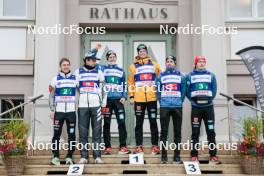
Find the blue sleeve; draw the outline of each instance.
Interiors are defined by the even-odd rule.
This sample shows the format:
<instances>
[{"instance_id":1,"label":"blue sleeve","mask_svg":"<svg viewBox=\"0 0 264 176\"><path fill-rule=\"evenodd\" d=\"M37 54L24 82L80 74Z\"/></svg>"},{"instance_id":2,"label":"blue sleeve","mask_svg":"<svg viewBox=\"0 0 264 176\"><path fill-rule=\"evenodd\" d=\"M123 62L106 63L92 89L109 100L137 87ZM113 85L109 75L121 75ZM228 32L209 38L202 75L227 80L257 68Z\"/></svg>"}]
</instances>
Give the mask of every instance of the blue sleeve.
<instances>
[{"instance_id":1,"label":"blue sleeve","mask_svg":"<svg viewBox=\"0 0 264 176\"><path fill-rule=\"evenodd\" d=\"M187 98L191 101L191 97L190 86L190 75L188 75L190 74L186 75L186 94Z\"/></svg>"},{"instance_id":2,"label":"blue sleeve","mask_svg":"<svg viewBox=\"0 0 264 176\"><path fill-rule=\"evenodd\" d=\"M181 86L182 84L181 89L182 102L184 102L185 97L186 93L186 79L185 75L182 75L181 78Z\"/></svg>"},{"instance_id":3,"label":"blue sleeve","mask_svg":"<svg viewBox=\"0 0 264 176\"><path fill-rule=\"evenodd\" d=\"M124 97L127 101L128 93L127 95L126 82L126 75L124 71L123 72L122 82L123 88L122 97Z\"/></svg>"},{"instance_id":4,"label":"blue sleeve","mask_svg":"<svg viewBox=\"0 0 264 176\"><path fill-rule=\"evenodd\" d=\"M212 78L212 92L213 96L212 98L213 100L216 96L217 92L217 83L215 75L212 73L211 72Z\"/></svg>"},{"instance_id":5,"label":"blue sleeve","mask_svg":"<svg viewBox=\"0 0 264 176\"><path fill-rule=\"evenodd\" d=\"M160 81L161 77L160 74L156 79L156 87L157 85L156 94L157 98L160 102L161 92L161 79Z\"/></svg>"}]
</instances>

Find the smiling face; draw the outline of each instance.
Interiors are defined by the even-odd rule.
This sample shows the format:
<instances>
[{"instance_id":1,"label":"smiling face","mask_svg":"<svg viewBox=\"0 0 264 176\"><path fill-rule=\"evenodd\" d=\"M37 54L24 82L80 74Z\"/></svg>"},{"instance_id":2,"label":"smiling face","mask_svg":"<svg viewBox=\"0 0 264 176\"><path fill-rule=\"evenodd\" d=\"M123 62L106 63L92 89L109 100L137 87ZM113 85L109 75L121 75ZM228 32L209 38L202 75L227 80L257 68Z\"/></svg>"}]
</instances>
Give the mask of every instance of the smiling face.
<instances>
[{"instance_id":1,"label":"smiling face","mask_svg":"<svg viewBox=\"0 0 264 176\"><path fill-rule=\"evenodd\" d=\"M111 63L116 63L117 58L115 54L111 54L108 58L108 62Z\"/></svg>"},{"instance_id":2,"label":"smiling face","mask_svg":"<svg viewBox=\"0 0 264 176\"><path fill-rule=\"evenodd\" d=\"M138 53L138 56L141 58L146 58L147 56L147 50L143 49L140 49Z\"/></svg>"},{"instance_id":3,"label":"smiling face","mask_svg":"<svg viewBox=\"0 0 264 176\"><path fill-rule=\"evenodd\" d=\"M197 63L196 65L196 69L203 70L201 69L205 69L206 65L206 61L204 59L200 59Z\"/></svg>"},{"instance_id":4,"label":"smiling face","mask_svg":"<svg viewBox=\"0 0 264 176\"><path fill-rule=\"evenodd\" d=\"M66 74L70 72L70 62L66 61L62 61L64 62L61 62L60 66L61 72L65 73Z\"/></svg>"}]
</instances>

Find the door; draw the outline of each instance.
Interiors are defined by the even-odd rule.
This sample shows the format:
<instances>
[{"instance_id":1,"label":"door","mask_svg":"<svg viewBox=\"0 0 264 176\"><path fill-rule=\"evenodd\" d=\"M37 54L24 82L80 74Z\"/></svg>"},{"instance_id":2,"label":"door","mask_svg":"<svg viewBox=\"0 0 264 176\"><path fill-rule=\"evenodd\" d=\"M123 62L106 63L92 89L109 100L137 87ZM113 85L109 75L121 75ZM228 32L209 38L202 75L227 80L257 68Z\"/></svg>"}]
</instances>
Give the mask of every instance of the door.
<instances>
[{"instance_id":1,"label":"door","mask_svg":"<svg viewBox=\"0 0 264 176\"><path fill-rule=\"evenodd\" d=\"M123 30L121 31L106 32L108 33L104 35L82 35L81 40L81 54L82 58L86 52L92 48L94 48L97 43L101 43L102 47L98 52L97 57L101 58L101 61L98 63L103 65L107 63L105 55L108 50L114 50L117 54L117 61L118 65L122 67L128 76L128 69L129 65L133 63L134 58L137 54L136 48L138 44L143 43L147 45L149 54L154 61L158 62L158 63L163 71L165 67L165 59L167 55L171 54L176 55L176 37L171 35L160 35L158 31L148 31L144 32L136 31L131 32ZM129 145L135 144L135 134L134 130L135 124L134 108L127 102L125 106L126 112L126 125L128 134L127 143ZM118 145L118 129L117 122L113 114L111 124L111 129L112 145ZM150 131L149 122L146 114L144 122L143 135L144 133L144 144L147 145L151 144L150 136ZM159 115L158 117L158 127L160 132ZM169 139L171 139L173 135L169 134Z\"/></svg>"}]
</instances>

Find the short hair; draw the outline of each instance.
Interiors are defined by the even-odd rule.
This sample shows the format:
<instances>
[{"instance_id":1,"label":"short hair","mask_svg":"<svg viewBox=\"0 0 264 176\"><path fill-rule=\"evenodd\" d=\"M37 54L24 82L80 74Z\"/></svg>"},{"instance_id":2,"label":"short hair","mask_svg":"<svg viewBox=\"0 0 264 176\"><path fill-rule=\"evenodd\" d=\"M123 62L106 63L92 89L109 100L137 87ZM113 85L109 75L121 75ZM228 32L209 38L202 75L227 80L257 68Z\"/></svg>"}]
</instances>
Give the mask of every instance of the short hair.
<instances>
[{"instance_id":1,"label":"short hair","mask_svg":"<svg viewBox=\"0 0 264 176\"><path fill-rule=\"evenodd\" d=\"M68 62L70 65L70 60L67 58L61 58L60 63L59 61L59 66L61 66L63 62Z\"/></svg>"}]
</instances>

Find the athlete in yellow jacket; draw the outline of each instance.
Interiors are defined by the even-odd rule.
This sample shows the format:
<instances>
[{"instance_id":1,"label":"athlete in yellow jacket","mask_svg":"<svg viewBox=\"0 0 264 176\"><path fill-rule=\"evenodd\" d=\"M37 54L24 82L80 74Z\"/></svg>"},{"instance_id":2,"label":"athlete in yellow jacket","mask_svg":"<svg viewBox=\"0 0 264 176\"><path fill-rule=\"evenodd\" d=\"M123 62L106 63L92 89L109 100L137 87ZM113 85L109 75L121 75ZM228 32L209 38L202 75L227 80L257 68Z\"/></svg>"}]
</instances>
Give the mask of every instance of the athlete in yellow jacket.
<instances>
[{"instance_id":1,"label":"athlete in yellow jacket","mask_svg":"<svg viewBox=\"0 0 264 176\"><path fill-rule=\"evenodd\" d=\"M137 48L138 56L136 56L133 64L129 66L128 86L128 90L131 104L134 104L136 119L135 135L136 137L136 148L134 153L143 153L143 126L145 111L147 108L151 132L152 154L159 154L160 152L158 146L158 142L159 136L158 138L157 117L157 105L156 90L156 86L155 81L160 72L160 68L156 62L151 60L151 57L147 55L148 53L146 44L140 44Z\"/></svg>"}]
</instances>

